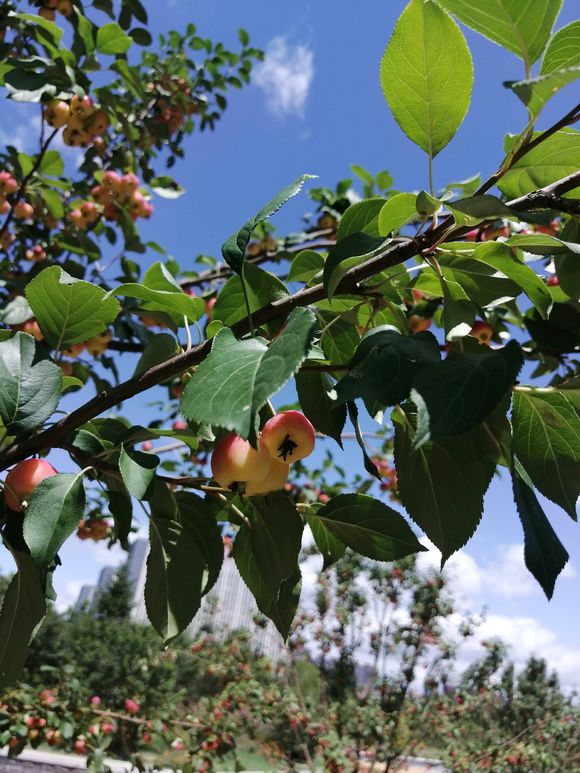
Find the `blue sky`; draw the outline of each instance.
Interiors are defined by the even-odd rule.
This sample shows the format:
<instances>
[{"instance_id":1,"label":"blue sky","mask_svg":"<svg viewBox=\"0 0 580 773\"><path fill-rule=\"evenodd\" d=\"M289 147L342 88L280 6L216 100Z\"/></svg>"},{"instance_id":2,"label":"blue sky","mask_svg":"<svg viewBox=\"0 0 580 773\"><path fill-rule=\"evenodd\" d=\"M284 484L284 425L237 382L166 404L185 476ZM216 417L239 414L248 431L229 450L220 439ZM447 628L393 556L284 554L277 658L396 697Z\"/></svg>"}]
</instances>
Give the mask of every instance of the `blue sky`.
<instances>
[{"instance_id":1,"label":"blue sky","mask_svg":"<svg viewBox=\"0 0 580 773\"><path fill-rule=\"evenodd\" d=\"M143 225L143 235L160 243L188 269L200 252L218 256L221 242L279 189L305 171L320 176L316 183L333 187L337 180L349 176L349 164L358 163L374 172L388 168L400 190L427 188L427 163L424 154L401 134L383 98L378 81L379 62L391 30L405 4L399 0L368 0L360 4L296 0L292 3L250 2L208 0L204 3L178 2L147 3L153 30L183 29L190 20L195 22L201 35L220 40L235 49L239 26L247 28L253 44L269 52L255 85L229 95L229 107L216 132L193 136L188 145L187 159L173 170L188 193L176 202L156 199L154 217ZM465 607L477 611L485 604L489 610L483 636L502 635L515 645L512 655L519 659L534 651L560 666L566 682L580 684L580 622L576 613L580 566L578 527L559 509L545 501L546 512L571 555L571 563L557 585L554 599L548 603L523 566L520 529L508 481L496 479L489 490L483 522L475 537L450 564L458 591L465 597ZM485 177L497 167L505 133L522 128L526 112L513 94L502 86L502 81L523 78L523 65L516 57L465 29L474 58L475 76L472 106L454 141L434 160L435 186L481 172ZM120 560L118 551L108 554L104 546L71 539L62 551L64 565L54 578L63 600L71 599L82 582L95 580L100 563ZM0 113L0 141L18 137L32 149L36 140L30 132L30 106L14 106ZM281 233L300 229L302 214L310 208L307 198L299 195L273 219ZM540 126L547 126L570 108L574 87L569 87L545 110ZM149 396L137 398L124 410L142 424L150 417ZM574 20L574 2L566 0L557 27ZM341 464L361 464L357 453L349 445L340 459ZM154 254L142 257L144 266L158 259ZM0 567L9 566L2 556Z\"/></svg>"}]
</instances>

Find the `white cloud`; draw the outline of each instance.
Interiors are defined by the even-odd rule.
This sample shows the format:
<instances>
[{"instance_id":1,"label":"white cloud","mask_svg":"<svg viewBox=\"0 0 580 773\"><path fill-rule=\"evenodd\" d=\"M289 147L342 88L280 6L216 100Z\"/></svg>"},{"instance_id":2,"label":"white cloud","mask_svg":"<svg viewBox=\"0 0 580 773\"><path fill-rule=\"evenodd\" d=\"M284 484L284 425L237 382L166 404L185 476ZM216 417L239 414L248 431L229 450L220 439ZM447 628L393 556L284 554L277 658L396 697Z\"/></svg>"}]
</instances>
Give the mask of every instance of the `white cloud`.
<instances>
[{"instance_id":1,"label":"white cloud","mask_svg":"<svg viewBox=\"0 0 580 773\"><path fill-rule=\"evenodd\" d=\"M280 36L271 40L267 47L265 60L255 68L254 83L264 91L269 110L280 118L289 115L297 115L303 118L310 88L314 74L314 64L313 53L306 44L290 45L285 36Z\"/></svg>"}]
</instances>

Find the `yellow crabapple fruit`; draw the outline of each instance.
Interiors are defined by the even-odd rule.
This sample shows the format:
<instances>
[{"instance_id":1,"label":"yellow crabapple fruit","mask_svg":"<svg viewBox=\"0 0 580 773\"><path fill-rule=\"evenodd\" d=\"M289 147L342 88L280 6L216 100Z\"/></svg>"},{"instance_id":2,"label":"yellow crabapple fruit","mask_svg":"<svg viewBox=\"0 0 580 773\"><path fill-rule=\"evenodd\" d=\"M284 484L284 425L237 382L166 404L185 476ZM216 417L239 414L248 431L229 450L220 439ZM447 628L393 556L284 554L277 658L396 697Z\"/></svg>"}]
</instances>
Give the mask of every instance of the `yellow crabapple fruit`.
<instances>
[{"instance_id":1,"label":"yellow crabapple fruit","mask_svg":"<svg viewBox=\"0 0 580 773\"><path fill-rule=\"evenodd\" d=\"M261 494L265 494L282 489L287 480L290 468L289 464L274 459L270 459L270 468L264 480L256 484L248 484L245 491L246 495L251 496Z\"/></svg>"},{"instance_id":2,"label":"yellow crabapple fruit","mask_svg":"<svg viewBox=\"0 0 580 773\"><path fill-rule=\"evenodd\" d=\"M48 125L54 128L61 128L70 120L70 108L67 102L60 100L52 100L47 103L44 109L44 118Z\"/></svg>"},{"instance_id":3,"label":"yellow crabapple fruit","mask_svg":"<svg viewBox=\"0 0 580 773\"><path fill-rule=\"evenodd\" d=\"M254 449L249 442L232 432L223 437L216 445L211 458L211 468L213 477L222 487L227 488L238 482L244 482L248 484L256 484L264 480L270 469L270 460L267 448L261 443L258 449Z\"/></svg>"},{"instance_id":4,"label":"yellow crabapple fruit","mask_svg":"<svg viewBox=\"0 0 580 773\"><path fill-rule=\"evenodd\" d=\"M109 344L112 339L112 333L110 330L106 330L105 332L88 340L83 344L88 353L94 356L102 355L107 349Z\"/></svg>"},{"instance_id":5,"label":"yellow crabapple fruit","mask_svg":"<svg viewBox=\"0 0 580 773\"><path fill-rule=\"evenodd\" d=\"M308 456L313 451L315 443L315 431L309 420L299 411L291 410L276 415L267 421L262 430L261 439L273 459L281 459L285 462L295 462Z\"/></svg>"},{"instance_id":6,"label":"yellow crabapple fruit","mask_svg":"<svg viewBox=\"0 0 580 773\"><path fill-rule=\"evenodd\" d=\"M19 463L9 471L4 483L4 491L5 503L11 510L20 511L25 509L25 503L40 483L45 479L58 474L53 466L44 460L33 458Z\"/></svg>"}]
</instances>

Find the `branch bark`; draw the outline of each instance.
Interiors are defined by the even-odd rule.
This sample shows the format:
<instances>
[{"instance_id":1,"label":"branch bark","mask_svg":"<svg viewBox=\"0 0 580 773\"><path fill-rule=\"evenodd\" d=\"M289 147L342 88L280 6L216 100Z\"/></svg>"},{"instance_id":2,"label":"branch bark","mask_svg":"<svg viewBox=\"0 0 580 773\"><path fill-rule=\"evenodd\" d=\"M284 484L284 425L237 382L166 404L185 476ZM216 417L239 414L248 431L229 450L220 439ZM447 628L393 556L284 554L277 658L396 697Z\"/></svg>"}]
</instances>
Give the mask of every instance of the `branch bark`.
<instances>
[{"instance_id":1,"label":"branch bark","mask_svg":"<svg viewBox=\"0 0 580 773\"><path fill-rule=\"evenodd\" d=\"M206 358L211 349L211 340L207 340L197 346L149 369L140 375L130 379L109 390L102 391L88 402L40 433L14 443L0 454L0 471L38 452L59 445L69 433L103 412L148 389L197 365ZM404 262L419 253L427 251L437 244L446 230L444 222L439 227L414 239L405 238L389 245L379 254L348 270L337 288L337 294L361 292L360 283L387 268ZM246 318L233 325L232 330L238 337L248 334L252 326L257 328L271 321L288 315L293 309L311 305L325 298L326 293L322 283L311 287L302 289L293 295L267 304ZM506 203L510 208L521 211L546 207L533 201L545 193L558 195L580 185L580 171L537 191ZM453 240L468 232L469 228L448 229L445 240Z\"/></svg>"}]
</instances>

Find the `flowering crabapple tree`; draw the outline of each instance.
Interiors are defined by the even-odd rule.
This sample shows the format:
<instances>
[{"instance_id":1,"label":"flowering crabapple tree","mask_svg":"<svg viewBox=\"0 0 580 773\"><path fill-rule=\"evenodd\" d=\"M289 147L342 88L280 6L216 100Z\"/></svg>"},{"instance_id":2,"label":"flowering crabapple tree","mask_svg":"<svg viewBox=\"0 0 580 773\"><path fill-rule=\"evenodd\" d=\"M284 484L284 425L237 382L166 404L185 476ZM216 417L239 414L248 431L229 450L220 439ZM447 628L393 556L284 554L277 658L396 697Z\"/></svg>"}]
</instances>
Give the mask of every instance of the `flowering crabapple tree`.
<instances>
[{"instance_id":1,"label":"flowering crabapple tree","mask_svg":"<svg viewBox=\"0 0 580 773\"><path fill-rule=\"evenodd\" d=\"M328 568L347 550L387 563L424 549L406 519L380 496L388 493L447 558L471 538L483 514L483 497L498 466L508 472L524 534L526 564L549 597L568 556L537 499L536 489L575 519L578 490L580 377L573 357L580 343L580 239L579 104L547 126L541 113L551 96L580 75L580 21L553 31L562 0L538 0L523 11L518 0L489 5L488 0L410 0L390 36L378 71L383 94L403 133L426 153L426 191L396 191L389 175L352 167L363 186L363 199L353 204L348 179L335 189L310 188L317 211L300 232L276 237L268 219L312 178L300 175L222 243L223 262L205 256L187 272L156 243L142 243L138 226L154 214L154 196L177 197L184 189L165 172L183 155L185 135L214 126L227 105L224 92L249 80L252 61L261 56L241 30L238 54L198 36L194 27L162 37L153 48L145 10L137 0L122 0L118 16L110 0L96 0L88 10L79 1L2 6L1 78L8 97L42 113L38 152L30 156L9 145L0 157L1 270L0 415L2 426L0 469L5 470L3 538L18 567L0 613L0 668L3 684L17 678L30 638L43 618L62 544L73 535L127 544L136 501L149 518L151 546L144 597L150 622L167 643L186 628L219 575L223 558L221 523L235 530L233 557L260 610L287 636L300 598L299 552L306 525ZM506 127L505 153L490 175L434 187L432 161L458 131L469 106L473 77L471 55L459 24L465 24L516 55L508 87L522 103L522 125ZM308 496L307 458L318 434L341 445L347 419L361 451L361 484L333 495ZM130 398L149 390L169 401L165 421L142 426L130 419ZM387 458L372 461L358 419L362 408L391 432ZM54 474L41 457L54 449L67 453L80 472ZM81 166L69 173L55 144L57 137L83 154ZM271 400L292 380L298 397L291 410L277 411ZM184 449L179 462L162 460L161 437ZM138 354L132 376L119 377L120 354Z\"/></svg>"}]
</instances>

